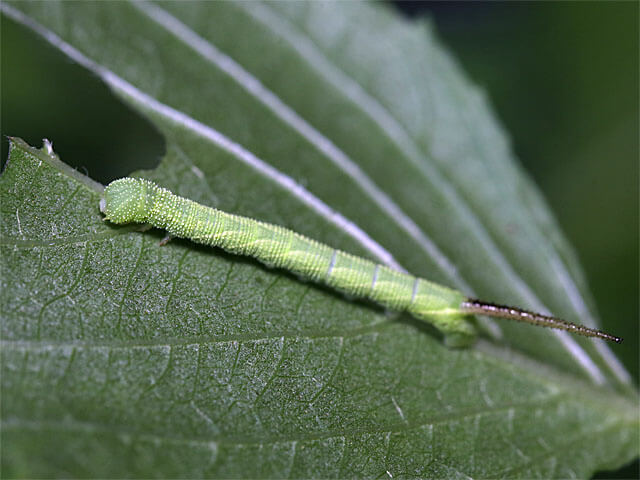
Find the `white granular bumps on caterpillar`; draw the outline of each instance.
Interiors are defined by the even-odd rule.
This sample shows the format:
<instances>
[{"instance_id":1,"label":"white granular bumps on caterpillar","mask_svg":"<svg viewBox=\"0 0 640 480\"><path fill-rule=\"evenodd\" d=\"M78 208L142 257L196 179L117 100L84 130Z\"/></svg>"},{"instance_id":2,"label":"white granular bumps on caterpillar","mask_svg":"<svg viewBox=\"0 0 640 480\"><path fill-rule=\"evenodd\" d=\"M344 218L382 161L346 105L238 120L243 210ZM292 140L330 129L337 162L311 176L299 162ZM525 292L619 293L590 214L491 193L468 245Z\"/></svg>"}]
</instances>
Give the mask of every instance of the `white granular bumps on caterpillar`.
<instances>
[{"instance_id":1,"label":"white granular bumps on caterpillar","mask_svg":"<svg viewBox=\"0 0 640 480\"><path fill-rule=\"evenodd\" d=\"M448 346L459 347L470 345L477 336L469 316L476 314L510 319L620 343L622 339L604 332L549 316L520 309L467 298L460 292L336 249L280 226L224 212L178 196L148 180L135 178L122 178L106 186L99 208L108 220L115 224L142 223L166 230L172 236L189 239L198 243L221 248L233 254L249 256L269 266L284 269L317 283L322 283L354 297L369 299L392 310L406 311L416 318L428 322L441 331Z\"/></svg>"}]
</instances>

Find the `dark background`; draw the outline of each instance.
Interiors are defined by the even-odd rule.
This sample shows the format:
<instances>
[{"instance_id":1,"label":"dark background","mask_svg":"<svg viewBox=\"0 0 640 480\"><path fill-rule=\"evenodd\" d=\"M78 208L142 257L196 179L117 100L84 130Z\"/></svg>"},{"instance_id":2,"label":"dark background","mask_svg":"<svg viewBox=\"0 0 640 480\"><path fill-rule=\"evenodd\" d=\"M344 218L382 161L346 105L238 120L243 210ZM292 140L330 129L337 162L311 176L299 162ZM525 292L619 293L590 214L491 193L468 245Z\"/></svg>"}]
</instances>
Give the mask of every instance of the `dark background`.
<instances>
[{"instance_id":1,"label":"dark background","mask_svg":"<svg viewBox=\"0 0 640 480\"><path fill-rule=\"evenodd\" d=\"M487 91L498 117L510 135L517 156L546 197L568 239L576 249L602 317L606 317L612 333L626 338L624 344L612 347L638 382L639 256L639 126L638 2L519 3L475 2L397 2L391 5L408 17L428 15L433 21L442 40L473 80ZM22 137L30 144L40 146L43 137L51 139L64 160L103 184L137 169L155 167L164 152L164 141L150 124L116 100L102 83L30 32L1 17L1 110L0 127L2 134ZM616 472L601 472L599 478L638 478L638 461ZM7 140L2 138L2 160L7 156Z\"/></svg>"}]
</instances>

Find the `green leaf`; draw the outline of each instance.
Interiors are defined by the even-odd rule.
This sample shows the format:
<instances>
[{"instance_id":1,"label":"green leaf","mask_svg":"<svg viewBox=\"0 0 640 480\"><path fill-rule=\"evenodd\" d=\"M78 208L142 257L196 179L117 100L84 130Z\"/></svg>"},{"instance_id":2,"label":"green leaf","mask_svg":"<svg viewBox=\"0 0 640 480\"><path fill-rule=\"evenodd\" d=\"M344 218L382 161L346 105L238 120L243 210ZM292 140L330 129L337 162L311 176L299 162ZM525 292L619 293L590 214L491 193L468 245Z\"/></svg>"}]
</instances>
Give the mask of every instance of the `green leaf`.
<instances>
[{"instance_id":1,"label":"green leaf","mask_svg":"<svg viewBox=\"0 0 640 480\"><path fill-rule=\"evenodd\" d=\"M600 343L521 325L483 323L486 338L471 350L446 350L434 330L413 320L340 295L252 261L178 240L160 248L161 232L109 226L99 215L100 186L65 166L48 149L36 150L13 138L9 162L0 180L2 345L2 477L349 477L353 476L482 477L585 477L597 470L614 468L638 455L637 394L611 352ZM434 37L430 25L402 22L381 6L356 3L9 3L2 3L2 12L32 29L102 79L116 95L155 124L166 139L167 154L157 169L140 173L198 202L283 225L348 251L401 266L409 271L485 298L553 312L585 324L597 322L578 265L536 190L516 165L506 139L484 99Z\"/></svg>"}]
</instances>

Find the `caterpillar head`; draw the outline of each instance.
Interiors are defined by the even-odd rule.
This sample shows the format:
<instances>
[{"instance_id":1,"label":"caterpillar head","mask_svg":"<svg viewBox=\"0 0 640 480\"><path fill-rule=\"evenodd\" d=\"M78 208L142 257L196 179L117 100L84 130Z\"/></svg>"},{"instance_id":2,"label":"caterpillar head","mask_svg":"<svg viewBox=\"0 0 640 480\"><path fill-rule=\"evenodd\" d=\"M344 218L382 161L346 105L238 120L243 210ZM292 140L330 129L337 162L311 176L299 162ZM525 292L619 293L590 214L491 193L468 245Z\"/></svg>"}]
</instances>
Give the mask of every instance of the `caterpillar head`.
<instances>
[{"instance_id":1,"label":"caterpillar head","mask_svg":"<svg viewBox=\"0 0 640 480\"><path fill-rule=\"evenodd\" d=\"M143 179L129 178L123 178L111 182L105 189L102 197L100 201L100 210L105 215L105 219L117 224L132 223L146 223L148 216L148 210L147 206L148 194L148 181Z\"/></svg>"}]
</instances>

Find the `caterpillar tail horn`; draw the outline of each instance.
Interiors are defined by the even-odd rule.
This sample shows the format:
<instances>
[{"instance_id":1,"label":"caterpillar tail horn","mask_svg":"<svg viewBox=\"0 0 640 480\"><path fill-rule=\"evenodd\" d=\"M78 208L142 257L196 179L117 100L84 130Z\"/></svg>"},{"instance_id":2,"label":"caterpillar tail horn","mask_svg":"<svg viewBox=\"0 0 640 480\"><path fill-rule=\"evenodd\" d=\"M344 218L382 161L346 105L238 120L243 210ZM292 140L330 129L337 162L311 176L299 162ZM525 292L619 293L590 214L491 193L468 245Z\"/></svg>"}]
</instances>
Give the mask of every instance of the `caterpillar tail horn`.
<instances>
[{"instance_id":1,"label":"caterpillar tail horn","mask_svg":"<svg viewBox=\"0 0 640 480\"><path fill-rule=\"evenodd\" d=\"M469 314L482 315L513 320L540 326L562 330L588 337L594 337L617 343L622 343L623 339L605 332L554 317L533 312L518 308L502 305L495 304L475 299L467 298L461 305L461 311Z\"/></svg>"}]
</instances>

